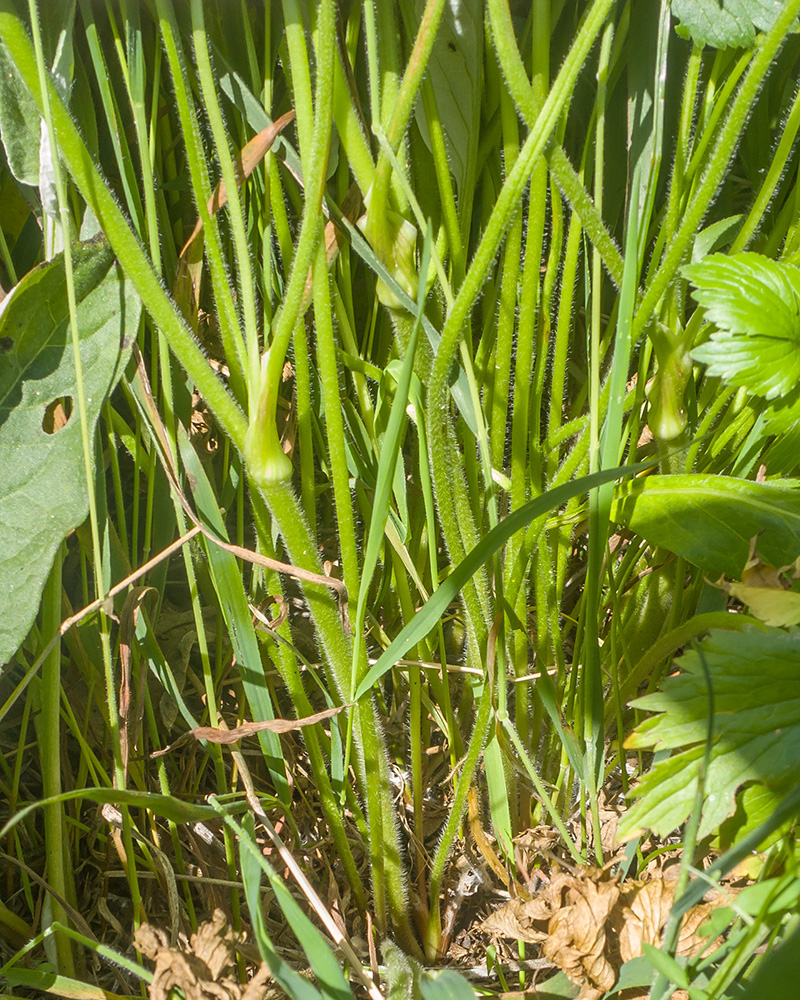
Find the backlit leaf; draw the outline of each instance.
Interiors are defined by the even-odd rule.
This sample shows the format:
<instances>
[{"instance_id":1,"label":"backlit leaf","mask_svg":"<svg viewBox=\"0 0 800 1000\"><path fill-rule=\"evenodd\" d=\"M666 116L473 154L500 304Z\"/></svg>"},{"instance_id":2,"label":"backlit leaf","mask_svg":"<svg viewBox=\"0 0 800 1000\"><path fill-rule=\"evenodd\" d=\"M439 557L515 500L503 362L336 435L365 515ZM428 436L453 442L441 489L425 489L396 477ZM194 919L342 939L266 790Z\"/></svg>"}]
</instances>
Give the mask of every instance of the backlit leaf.
<instances>
[{"instance_id":1,"label":"backlit leaf","mask_svg":"<svg viewBox=\"0 0 800 1000\"><path fill-rule=\"evenodd\" d=\"M783 5L782 0L672 0L672 14L681 21L677 27L678 34L692 39L697 45L717 48L738 47L748 48L754 46L756 31L768 31Z\"/></svg>"},{"instance_id":2,"label":"backlit leaf","mask_svg":"<svg viewBox=\"0 0 800 1000\"><path fill-rule=\"evenodd\" d=\"M616 490L612 518L647 540L681 556L715 577L722 574L739 580L749 555L751 539L758 534L758 552L771 565L782 566L800 556L800 483L796 480L780 480L761 483L723 476L679 475L657 475L622 483Z\"/></svg>"},{"instance_id":3,"label":"backlit leaf","mask_svg":"<svg viewBox=\"0 0 800 1000\"><path fill-rule=\"evenodd\" d=\"M732 386L745 387L755 394L773 399L794 389L800 379L800 270L754 253L742 253L731 256L715 254L684 269L684 275L696 286L692 296L705 310L706 316L717 328L710 340L693 350L692 357L708 366L708 375L719 377Z\"/></svg>"},{"instance_id":4,"label":"backlit leaf","mask_svg":"<svg viewBox=\"0 0 800 1000\"><path fill-rule=\"evenodd\" d=\"M457 192L461 194L476 154L479 137L478 126L482 84L481 55L483 44L482 4L475 0L448 0L428 65L428 70L443 131L451 172L455 180ZM429 134L426 118L420 101L418 112L418 120L424 140L429 146ZM421 14L425 6L422 0L417 0L417 15Z\"/></svg>"},{"instance_id":5,"label":"backlit leaf","mask_svg":"<svg viewBox=\"0 0 800 1000\"><path fill-rule=\"evenodd\" d=\"M709 768L705 778L706 795L699 831L700 839L715 830L736 810L735 793L746 782L762 782L775 789L787 789L800 779L800 631L751 627L738 634L714 629L702 643L702 651L711 679L714 697L713 736ZM637 801L619 823L619 837L626 840L647 828L664 837L686 821L693 804L704 756L708 728L709 698L700 654L694 649L679 659L680 673L667 679L659 691L633 702L638 709L658 713L641 724L625 744L628 749L675 750L679 752L655 765L632 792Z\"/></svg>"}]
</instances>

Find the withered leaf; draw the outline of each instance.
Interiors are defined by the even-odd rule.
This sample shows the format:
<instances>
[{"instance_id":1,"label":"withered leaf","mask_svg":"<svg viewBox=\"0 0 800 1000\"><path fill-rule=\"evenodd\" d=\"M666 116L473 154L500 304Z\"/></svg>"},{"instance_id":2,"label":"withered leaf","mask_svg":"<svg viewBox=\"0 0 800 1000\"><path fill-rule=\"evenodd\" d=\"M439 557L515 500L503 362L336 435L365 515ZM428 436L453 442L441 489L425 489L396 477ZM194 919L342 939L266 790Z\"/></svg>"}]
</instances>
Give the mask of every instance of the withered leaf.
<instances>
[{"instance_id":1,"label":"withered leaf","mask_svg":"<svg viewBox=\"0 0 800 1000\"><path fill-rule=\"evenodd\" d=\"M280 133L295 117L295 110L290 110L259 133L244 146L234 161L234 167L238 184L247 179L269 150ZM227 187L224 181L220 181L207 204L208 215L212 216L227 203L228 197ZM202 219L198 219L193 231L181 252L181 257L185 256L190 245L203 227Z\"/></svg>"},{"instance_id":2,"label":"withered leaf","mask_svg":"<svg viewBox=\"0 0 800 1000\"><path fill-rule=\"evenodd\" d=\"M547 901L540 896L530 900L513 899L503 906L491 913L480 925L480 930L494 937L504 937L529 943L535 943L547 939L546 923L552 915L552 911ZM535 927L536 922L543 924L540 928Z\"/></svg>"},{"instance_id":3,"label":"withered leaf","mask_svg":"<svg viewBox=\"0 0 800 1000\"><path fill-rule=\"evenodd\" d=\"M193 739L200 740L204 739L217 744L230 744L263 731L267 731L279 734L296 730L328 719L352 705L347 704L320 711L310 716L295 720L285 719L275 719L258 722L246 722L232 729L222 729L211 727L198 727L188 731L172 744L160 750L151 753L150 757L158 757L163 755Z\"/></svg>"},{"instance_id":4,"label":"withered leaf","mask_svg":"<svg viewBox=\"0 0 800 1000\"><path fill-rule=\"evenodd\" d=\"M555 912L549 923L549 935L543 946L543 956L561 967L568 977L586 989L581 995L587 1000L613 987L616 980L616 973L606 954L606 922L621 894L616 880L598 881L601 874L592 869L585 869L578 878L562 871L553 876L550 887L551 902Z\"/></svg>"},{"instance_id":5,"label":"withered leaf","mask_svg":"<svg viewBox=\"0 0 800 1000\"><path fill-rule=\"evenodd\" d=\"M621 964L643 954L644 943L658 946L674 900L675 882L659 873L645 881L628 881L620 883L617 877L609 877L607 869L584 868L576 875L556 871L551 878L547 902L541 895L532 901L542 913L546 902L552 913L547 928L548 933L542 945L542 955L563 970L572 982L582 987L578 1000L596 1000L614 986ZM721 894L717 898L691 909L684 917L677 949L679 955L696 955L713 944L697 932L714 907L726 903ZM498 934L506 932L520 940L535 940L519 933L526 930L525 919L533 920L531 903L517 903L516 907L509 905L482 924L482 929Z\"/></svg>"},{"instance_id":6,"label":"withered leaf","mask_svg":"<svg viewBox=\"0 0 800 1000\"><path fill-rule=\"evenodd\" d=\"M643 954L644 943L657 946L661 938L661 932L667 920L674 898L675 882L657 878L644 883L632 882L622 887L625 904L615 916L614 923L618 928L620 957L624 962Z\"/></svg>"},{"instance_id":7,"label":"withered leaf","mask_svg":"<svg viewBox=\"0 0 800 1000\"><path fill-rule=\"evenodd\" d=\"M216 909L211 920L201 925L192 937L187 950L168 947L166 933L147 924L142 924L135 933L136 947L155 964L152 983L147 987L151 1000L168 1000L174 988L180 989L187 1000L262 1000L269 977L268 967L264 963L250 982L244 986L223 973L234 965L236 936L229 926L223 911Z\"/></svg>"}]
</instances>

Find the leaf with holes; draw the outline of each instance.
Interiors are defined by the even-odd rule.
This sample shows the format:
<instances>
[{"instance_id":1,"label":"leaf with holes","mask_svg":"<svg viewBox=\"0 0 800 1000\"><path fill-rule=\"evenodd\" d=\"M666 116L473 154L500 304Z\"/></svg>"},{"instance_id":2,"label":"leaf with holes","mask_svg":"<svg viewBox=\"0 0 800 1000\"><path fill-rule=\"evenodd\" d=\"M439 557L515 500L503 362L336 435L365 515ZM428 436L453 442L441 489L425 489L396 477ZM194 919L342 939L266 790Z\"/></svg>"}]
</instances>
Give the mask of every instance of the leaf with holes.
<instances>
[{"instance_id":1,"label":"leaf with holes","mask_svg":"<svg viewBox=\"0 0 800 1000\"><path fill-rule=\"evenodd\" d=\"M87 515L88 501L63 255L28 273L5 299L0 316L0 666L10 658L27 634L37 612L41 592L59 544ZM104 401L119 378L138 327L141 302L116 265L105 241L74 246L73 261L83 377L91 439Z\"/></svg>"},{"instance_id":2,"label":"leaf with holes","mask_svg":"<svg viewBox=\"0 0 800 1000\"><path fill-rule=\"evenodd\" d=\"M706 791L699 833L700 839L713 832L735 811L738 788L755 781L779 792L793 787L800 779L800 630L754 627L737 634L719 630L710 632L699 651L691 650L678 661L680 673L667 679L659 691L634 701L636 708L659 713L642 722L624 744L629 749L672 750L674 754L654 766L632 792L637 801L619 823L618 837L625 841L646 828L664 837L684 823L692 809L704 759L709 726L709 695L703 661L707 667L713 693L713 731L708 770L704 777Z\"/></svg>"}]
</instances>

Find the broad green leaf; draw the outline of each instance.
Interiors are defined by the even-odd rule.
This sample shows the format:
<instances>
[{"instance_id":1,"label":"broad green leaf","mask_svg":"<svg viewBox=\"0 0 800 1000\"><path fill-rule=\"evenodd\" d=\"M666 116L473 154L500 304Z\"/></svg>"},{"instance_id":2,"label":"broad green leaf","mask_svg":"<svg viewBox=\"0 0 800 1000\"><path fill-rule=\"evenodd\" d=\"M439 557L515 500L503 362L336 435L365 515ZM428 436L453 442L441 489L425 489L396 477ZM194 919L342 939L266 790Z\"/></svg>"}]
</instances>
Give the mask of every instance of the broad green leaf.
<instances>
[{"instance_id":1,"label":"broad green leaf","mask_svg":"<svg viewBox=\"0 0 800 1000\"><path fill-rule=\"evenodd\" d=\"M751 48L755 43L756 31L765 31L769 29L783 5L782 0L672 0L672 13L680 22L676 29L682 37L690 38L698 45L723 49L729 47Z\"/></svg>"},{"instance_id":2,"label":"broad green leaf","mask_svg":"<svg viewBox=\"0 0 800 1000\"><path fill-rule=\"evenodd\" d=\"M623 484L617 488L611 519L640 535L648 541L676 553L713 576L722 574L738 580L748 559L751 539L758 534L758 551L763 560L775 566L785 565L800 555L800 481L783 480L760 483L723 476L677 475L655 475Z\"/></svg>"},{"instance_id":3,"label":"broad green leaf","mask_svg":"<svg viewBox=\"0 0 800 1000\"><path fill-rule=\"evenodd\" d=\"M774 816L783 796L781 793L760 783L754 783L747 786L737 795L736 810L733 815L724 821L712 845L714 850L724 850L740 841ZM760 851L765 851L785 835L787 829L778 827L768 836L760 846ZM753 855L743 864L752 865L758 872L763 863L758 855Z\"/></svg>"},{"instance_id":4,"label":"broad green leaf","mask_svg":"<svg viewBox=\"0 0 800 1000\"><path fill-rule=\"evenodd\" d=\"M696 286L692 296L705 310L706 316L717 328L710 340L692 351L692 358L708 366L708 375L719 377L732 386L745 387L754 394L773 399L794 389L800 380L800 270L792 265L771 260L758 254L748 252L729 256L714 254L699 263L687 266L682 273Z\"/></svg>"},{"instance_id":5,"label":"broad green leaf","mask_svg":"<svg viewBox=\"0 0 800 1000\"><path fill-rule=\"evenodd\" d=\"M37 612L41 591L60 543L87 515L88 501L78 409L74 357L70 332L63 256L31 271L8 295L0 316L0 665L6 662L25 637ZM138 327L141 302L119 268L112 265L112 254L106 243L75 245L73 257L84 386L91 439L103 404L120 376ZM64 427L55 431L46 420L49 406L65 399L72 410Z\"/></svg>"},{"instance_id":6,"label":"broad green leaf","mask_svg":"<svg viewBox=\"0 0 800 1000\"><path fill-rule=\"evenodd\" d=\"M740 214L724 218L708 226L699 232L695 238L692 249L692 263L698 263L710 254L724 246L732 240L744 217Z\"/></svg>"},{"instance_id":7,"label":"broad green leaf","mask_svg":"<svg viewBox=\"0 0 800 1000\"><path fill-rule=\"evenodd\" d=\"M428 65L428 72L445 141L450 170L454 178L458 194L462 195L477 152L482 85L483 5L477 0L452 0L446 5ZM431 148L427 120L420 100L417 118L424 141ZM424 0L416 0L417 15L421 17L425 5Z\"/></svg>"},{"instance_id":8,"label":"broad green leaf","mask_svg":"<svg viewBox=\"0 0 800 1000\"><path fill-rule=\"evenodd\" d=\"M713 743L708 773L704 776L707 792L699 833L701 838L718 829L722 822L734 812L736 792L743 783L757 781L776 789L785 789L800 778L800 631L751 627L738 634L714 629L702 643L702 652L711 680L714 698ZM632 703L639 709L658 713L641 724L625 744L629 749L684 749L655 765L634 790L635 803L621 821L619 837L627 839L648 828L663 837L686 821L692 805L703 760L708 727L709 699L700 652L692 650L679 659L680 673L666 680L659 691Z\"/></svg>"},{"instance_id":9,"label":"broad green leaf","mask_svg":"<svg viewBox=\"0 0 800 1000\"><path fill-rule=\"evenodd\" d=\"M744 990L739 996L739 1000L762 1000L767 997L771 1000L794 1000L800 977L800 929L795 929L793 933L775 949L769 953L759 965L753 977L745 985Z\"/></svg>"},{"instance_id":10,"label":"broad green leaf","mask_svg":"<svg viewBox=\"0 0 800 1000\"><path fill-rule=\"evenodd\" d=\"M800 908L800 880L793 874L765 880L745 887L736 897L737 908L755 917L763 917L770 914L783 914L787 912L796 911Z\"/></svg>"},{"instance_id":11,"label":"broad green leaf","mask_svg":"<svg viewBox=\"0 0 800 1000\"><path fill-rule=\"evenodd\" d=\"M40 159L51 160L48 141L42 134L41 117L38 109L15 65L14 55L0 40L0 135L12 175L20 183L36 188L40 182ZM48 15L42 20L44 57L52 68L54 81L65 101L69 99L69 90L74 74L74 60L72 48L72 28L74 20L75 0L49 6ZM90 129L95 129L94 118L85 117Z\"/></svg>"}]
</instances>

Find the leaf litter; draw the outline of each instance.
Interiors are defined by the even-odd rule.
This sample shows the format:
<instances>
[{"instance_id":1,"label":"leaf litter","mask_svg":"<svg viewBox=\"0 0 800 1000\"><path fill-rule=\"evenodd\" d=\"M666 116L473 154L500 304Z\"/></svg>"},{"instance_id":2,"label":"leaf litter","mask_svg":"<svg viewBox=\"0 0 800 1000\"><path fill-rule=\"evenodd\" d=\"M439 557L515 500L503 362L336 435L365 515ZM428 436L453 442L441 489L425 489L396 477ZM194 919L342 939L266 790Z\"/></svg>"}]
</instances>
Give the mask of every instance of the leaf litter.
<instances>
[{"instance_id":1,"label":"leaf litter","mask_svg":"<svg viewBox=\"0 0 800 1000\"><path fill-rule=\"evenodd\" d=\"M493 938L505 938L540 945L542 956L565 973L581 990L578 1000L596 1000L615 985L622 964L644 954L644 945L658 946L674 900L676 880L669 877L674 869L667 868L644 879L621 881L619 874L611 875L608 864L604 869L585 867L574 871L555 870L546 889L528 900L512 899L489 915L480 925L480 930ZM692 908L684 918L677 950L678 956L694 956L705 950L712 942L699 931L713 910L727 902L720 893L712 891L709 900Z\"/></svg>"},{"instance_id":2,"label":"leaf litter","mask_svg":"<svg viewBox=\"0 0 800 1000\"><path fill-rule=\"evenodd\" d=\"M234 978L236 945L240 940L230 927L223 911L216 908L211 920L202 923L184 947L169 947L167 933L146 923L139 927L135 935L136 946L144 956L155 963L153 980L148 989L150 1000L168 1000L173 989L181 989L186 1000L261 1000L265 996L270 978L268 966L263 962L248 983L241 984Z\"/></svg>"}]
</instances>

